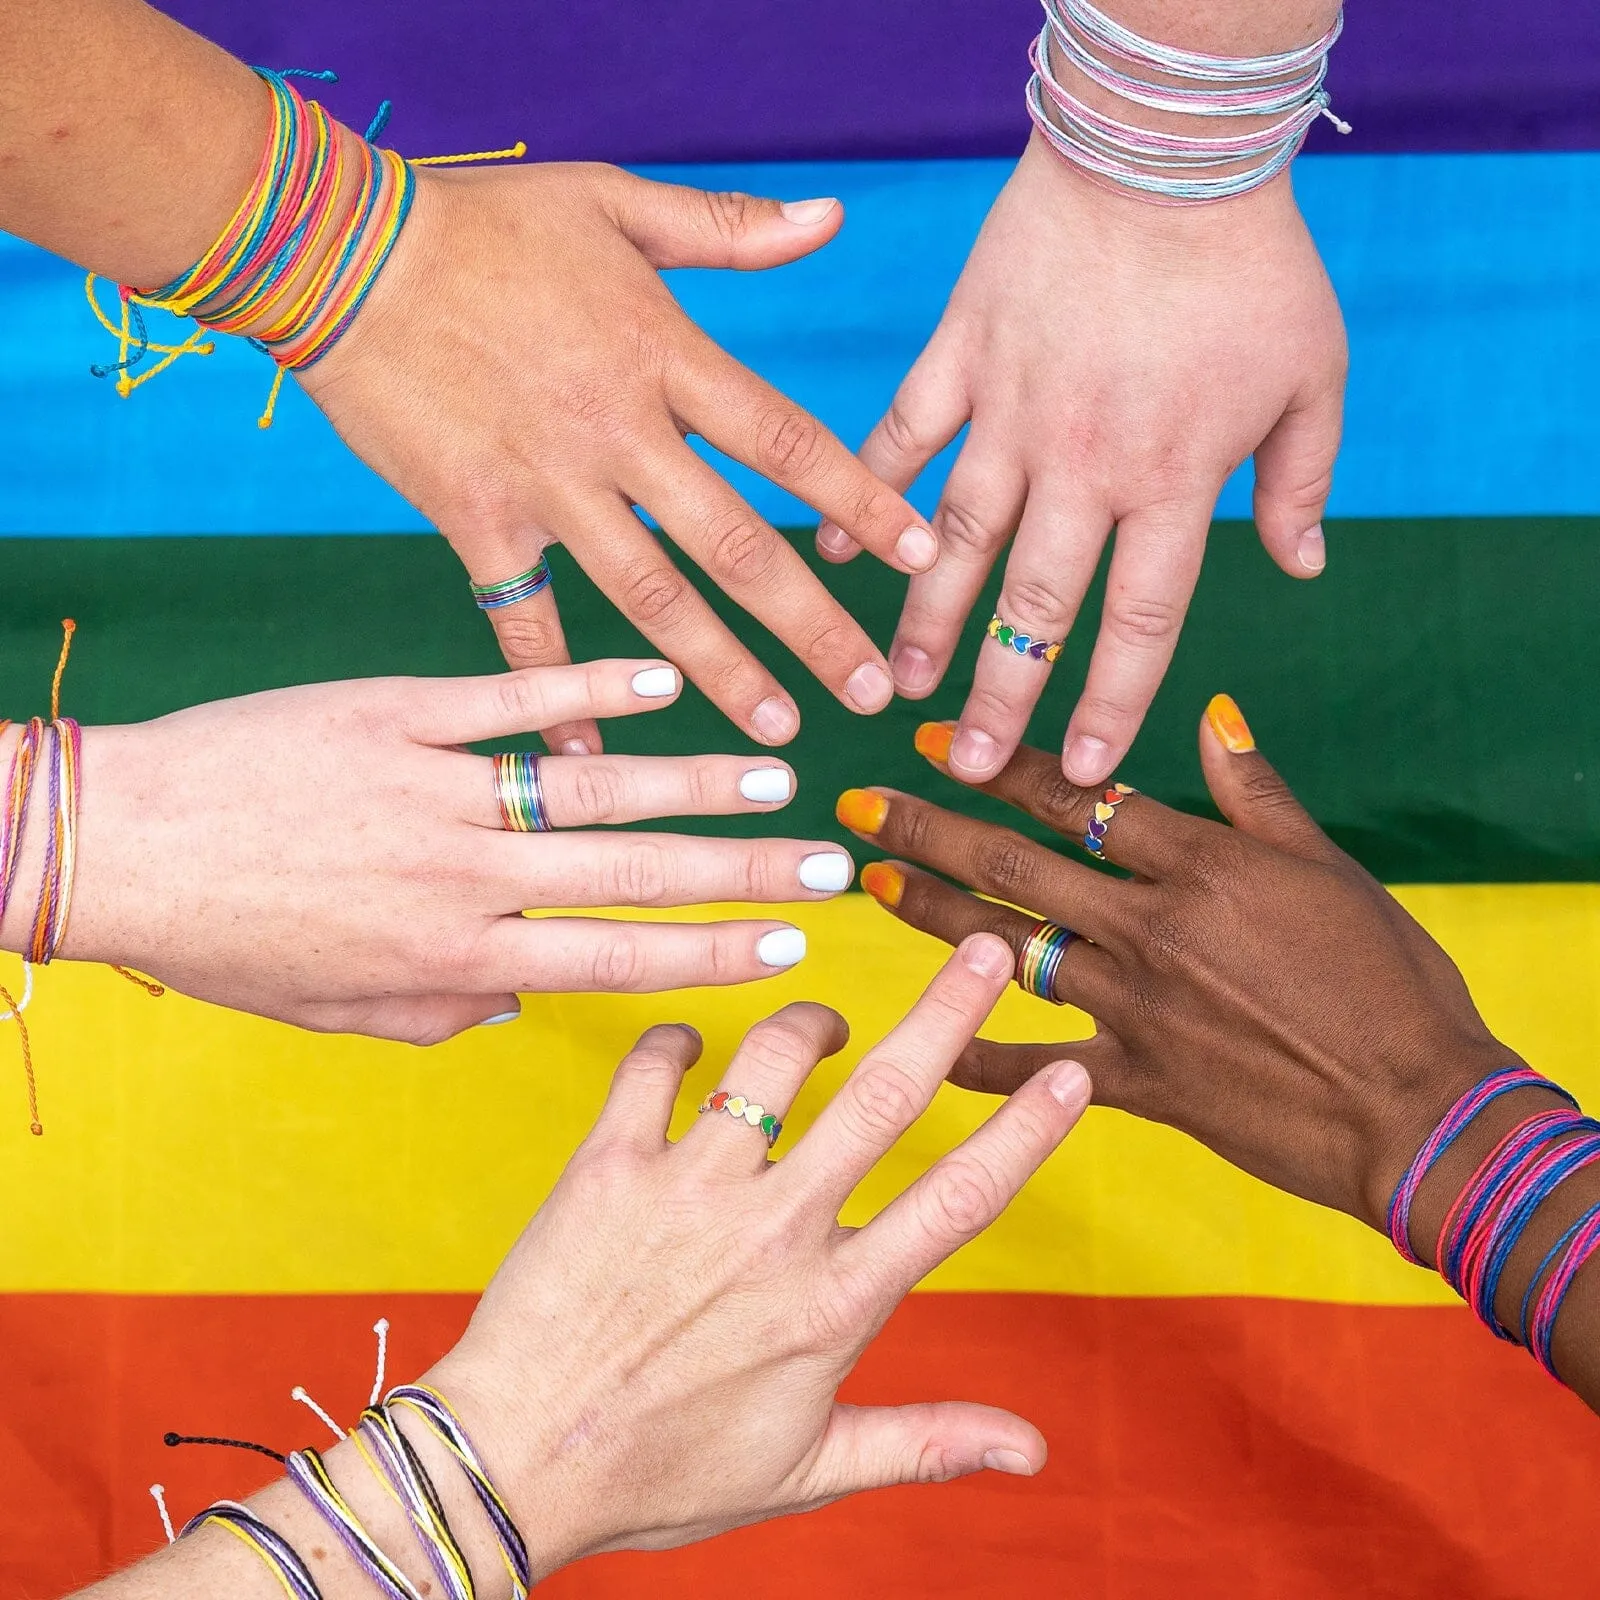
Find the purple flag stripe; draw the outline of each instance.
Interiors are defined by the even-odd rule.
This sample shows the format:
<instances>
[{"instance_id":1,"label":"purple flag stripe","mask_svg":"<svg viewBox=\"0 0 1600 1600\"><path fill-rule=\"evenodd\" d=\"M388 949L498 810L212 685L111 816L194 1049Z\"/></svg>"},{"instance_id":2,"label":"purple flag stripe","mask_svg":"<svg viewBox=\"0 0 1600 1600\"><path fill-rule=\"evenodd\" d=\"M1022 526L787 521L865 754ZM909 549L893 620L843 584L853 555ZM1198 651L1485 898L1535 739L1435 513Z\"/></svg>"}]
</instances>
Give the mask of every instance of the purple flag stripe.
<instances>
[{"instance_id":1,"label":"purple flag stripe","mask_svg":"<svg viewBox=\"0 0 1600 1600\"><path fill-rule=\"evenodd\" d=\"M438 154L527 141L533 158L644 162L1015 155L1025 142L1026 45L1042 24L1037 0L569 0L540 6L523 0L278 0L249 8L233 0L172 0L165 9L254 63L334 68L344 81L325 98L347 121L362 122L382 97L396 102L390 139L406 154ZM1309 148L1374 152L1571 150L1600 148L1600 11L1591 0L1360 0L1351 10L1330 80L1337 108L1356 128L1347 140L1320 123Z\"/></svg>"}]
</instances>

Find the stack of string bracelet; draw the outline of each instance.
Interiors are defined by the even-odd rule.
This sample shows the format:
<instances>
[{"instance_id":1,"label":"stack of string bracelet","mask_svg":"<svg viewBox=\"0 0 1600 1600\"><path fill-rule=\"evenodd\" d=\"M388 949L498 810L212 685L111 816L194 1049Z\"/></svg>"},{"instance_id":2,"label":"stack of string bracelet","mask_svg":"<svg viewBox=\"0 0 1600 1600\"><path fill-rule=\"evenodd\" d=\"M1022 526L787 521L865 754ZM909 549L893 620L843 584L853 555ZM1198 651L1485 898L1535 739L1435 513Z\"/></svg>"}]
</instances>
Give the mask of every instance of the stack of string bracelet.
<instances>
[{"instance_id":1,"label":"stack of string bracelet","mask_svg":"<svg viewBox=\"0 0 1600 1600\"><path fill-rule=\"evenodd\" d=\"M1600 1123L1582 1115L1575 1100L1556 1084L1523 1066L1495 1072L1459 1098L1429 1137L1398 1184L1387 1212L1389 1238L1404 1259L1420 1265L1410 1241L1410 1213L1417 1191L1428 1174L1488 1104L1515 1090L1540 1088L1568 1102L1566 1108L1547 1109L1522 1119L1490 1150L1447 1212L1436 1244L1435 1261L1439 1273L1499 1338L1524 1345L1551 1376L1560 1379L1553 1360L1554 1329L1575 1277L1600 1247L1600 1202L1589 1208L1561 1234L1532 1272L1512 1326L1505 1325L1494 1310L1504 1272L1533 1218L1567 1180L1600 1161Z\"/></svg>"},{"instance_id":2,"label":"stack of string bracelet","mask_svg":"<svg viewBox=\"0 0 1600 1600\"><path fill-rule=\"evenodd\" d=\"M271 130L255 179L219 238L193 267L165 285L148 291L119 286L120 318L115 321L101 307L91 273L85 288L96 318L119 341L119 360L90 369L99 377L115 374L117 390L124 397L187 354L211 354L204 330L242 335L279 365L259 426L270 426L285 372L304 372L329 353L360 311L392 251L413 205L416 166L521 157L526 147L409 160L372 144L388 118L386 101L363 138L333 120L318 102L305 100L289 79L296 77L335 81L329 72L277 72L256 68L271 92ZM152 342L144 324L145 307L196 319L197 329L178 344Z\"/></svg>"},{"instance_id":3,"label":"stack of string bracelet","mask_svg":"<svg viewBox=\"0 0 1600 1600\"><path fill-rule=\"evenodd\" d=\"M1352 130L1332 112L1325 84L1329 55L1342 30L1342 12L1324 36L1300 48L1258 57L1235 58L1180 49L1146 39L1112 20L1087 0L1044 0L1046 24L1030 55L1034 70L1026 96L1035 125L1058 153L1098 184L1132 192L1155 203L1179 205L1228 199L1263 186L1290 165L1318 117L1327 117L1342 134ZM1108 113L1082 97L1097 90L1129 106L1129 120ZM1181 132L1188 117L1244 128L1238 133ZM1140 118L1153 111L1173 127L1143 127Z\"/></svg>"}]
</instances>

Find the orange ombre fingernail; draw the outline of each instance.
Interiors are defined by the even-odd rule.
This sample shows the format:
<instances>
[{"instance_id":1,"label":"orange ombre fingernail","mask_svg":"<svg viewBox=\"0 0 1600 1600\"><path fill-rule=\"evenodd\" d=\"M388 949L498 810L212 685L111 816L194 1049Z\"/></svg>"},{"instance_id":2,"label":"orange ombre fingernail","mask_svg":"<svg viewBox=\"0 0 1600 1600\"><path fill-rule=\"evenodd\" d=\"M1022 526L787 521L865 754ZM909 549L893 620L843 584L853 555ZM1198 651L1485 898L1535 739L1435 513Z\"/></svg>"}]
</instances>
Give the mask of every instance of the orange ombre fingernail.
<instances>
[{"instance_id":1,"label":"orange ombre fingernail","mask_svg":"<svg viewBox=\"0 0 1600 1600\"><path fill-rule=\"evenodd\" d=\"M905 875L897 868L885 862L872 862L862 870L860 881L863 888L875 901L889 909L898 908L905 886Z\"/></svg>"},{"instance_id":2,"label":"orange ombre fingernail","mask_svg":"<svg viewBox=\"0 0 1600 1600\"><path fill-rule=\"evenodd\" d=\"M1228 694L1218 694L1212 698L1206 709L1206 719L1212 731L1225 748L1232 753L1248 753L1256 750L1256 745L1250 729L1235 701Z\"/></svg>"},{"instance_id":3,"label":"orange ombre fingernail","mask_svg":"<svg viewBox=\"0 0 1600 1600\"><path fill-rule=\"evenodd\" d=\"M881 829L889 808L889 801L883 796L864 789L849 789L840 796L836 804L836 817L845 826L858 833L874 835Z\"/></svg>"},{"instance_id":4,"label":"orange ombre fingernail","mask_svg":"<svg viewBox=\"0 0 1600 1600\"><path fill-rule=\"evenodd\" d=\"M914 740L914 746L918 753L929 760L941 764L948 764L955 728L953 724L938 722L925 722L918 727Z\"/></svg>"}]
</instances>

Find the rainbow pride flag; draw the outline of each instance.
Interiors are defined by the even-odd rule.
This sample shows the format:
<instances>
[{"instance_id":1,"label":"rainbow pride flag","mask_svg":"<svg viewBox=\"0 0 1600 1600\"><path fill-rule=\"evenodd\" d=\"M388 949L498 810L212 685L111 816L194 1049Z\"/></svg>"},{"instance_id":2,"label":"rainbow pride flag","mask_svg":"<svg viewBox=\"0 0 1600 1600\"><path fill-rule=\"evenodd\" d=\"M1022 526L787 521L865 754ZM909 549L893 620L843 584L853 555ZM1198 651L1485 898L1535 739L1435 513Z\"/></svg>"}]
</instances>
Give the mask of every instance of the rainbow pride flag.
<instances>
[{"instance_id":1,"label":"rainbow pride flag","mask_svg":"<svg viewBox=\"0 0 1600 1600\"><path fill-rule=\"evenodd\" d=\"M1204 809L1193 729L1211 692L1233 692L1265 749L1339 841L1388 882L1461 964L1492 1027L1538 1066L1600 1104L1600 388L1600 23L1560 1L1412 0L1400 13L1354 12L1330 82L1352 138L1319 130L1295 180L1352 327L1350 413L1322 580L1297 586L1272 569L1247 524L1247 485L1228 486L1187 633L1125 776L1172 803ZM1564 1597L1590 1592L1600 1423L1368 1231L1259 1185L1169 1130L1095 1110L1000 1223L935 1274L890 1323L846 1391L861 1402L963 1397L1012 1406L1044 1428L1053 1456L1041 1477L890 1491L667 1556L598 1558L550 1581L552 1595L702 1597L1096 1596L1109 1600ZM342 1416L366 1398L375 1318L392 1320L392 1370L413 1372L440 1353L598 1109L613 1064L650 1021L681 1016L707 1037L681 1123L749 1023L794 997L827 1001L850 1019L857 1044L815 1075L789 1122L796 1133L927 980L939 949L856 895L794 911L813 952L795 972L763 985L666 997L532 997L520 1022L429 1050L312 1036L172 996L153 1002L102 968L52 967L31 1010L47 1137L34 1140L0 1032L0 1596L43 1600L161 1543L147 1485L162 1481L177 1514L262 1481L253 1457L162 1448L165 1429L304 1443L298 1383ZM236 6L185 0L176 13L253 61L340 70L330 107L355 122L392 95L392 142L411 155L528 141L532 157L620 159L689 183L846 200L845 233L817 258L767 275L674 275L673 288L713 335L852 439L866 432L931 329L984 213L1027 133L1021 93L1033 0L811 0L803 7L696 0L532 8L495 0ZM0 238L0 708L40 709L63 615L79 621L66 707L86 723L135 720L212 697L321 678L493 671L499 659L451 554L290 388L270 433L254 427L271 368L242 346L184 364L124 403L86 371L104 353L73 269ZM844 713L771 640L752 639L801 699L800 797L770 828L834 838L838 790L871 781L942 793L910 745L916 721L959 708L978 626L936 700L864 721ZM867 1216L984 1116L984 1102L949 1089L851 1202ZM741 738L691 690L674 710L607 730L619 751L740 750ZM556 582L597 655L642 648L559 550ZM824 576L886 643L902 580L864 560ZM1054 744L1088 659L1089 628L1064 653L1033 737ZM1009 994L996 1018L1003 1037L1089 1025ZM737 469L737 482L809 552L801 507ZM931 510L946 460L916 493Z\"/></svg>"}]
</instances>

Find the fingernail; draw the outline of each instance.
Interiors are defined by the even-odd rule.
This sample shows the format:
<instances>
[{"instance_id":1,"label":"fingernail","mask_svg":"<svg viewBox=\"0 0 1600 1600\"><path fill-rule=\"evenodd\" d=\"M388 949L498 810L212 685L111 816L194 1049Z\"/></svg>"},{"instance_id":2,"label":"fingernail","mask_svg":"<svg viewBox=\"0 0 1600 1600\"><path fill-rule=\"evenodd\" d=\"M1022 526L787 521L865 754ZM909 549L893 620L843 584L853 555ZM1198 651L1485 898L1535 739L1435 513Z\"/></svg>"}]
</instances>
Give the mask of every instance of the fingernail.
<instances>
[{"instance_id":1,"label":"fingernail","mask_svg":"<svg viewBox=\"0 0 1600 1600\"><path fill-rule=\"evenodd\" d=\"M890 658L896 687L903 693L920 693L930 688L936 680L936 672L932 658L919 648L912 646L900 646L893 650Z\"/></svg>"},{"instance_id":2,"label":"fingernail","mask_svg":"<svg viewBox=\"0 0 1600 1600\"><path fill-rule=\"evenodd\" d=\"M1099 783L1109 776L1112 764L1109 758L1109 746L1104 740L1079 734L1069 742L1064 758L1064 771L1070 780L1082 786L1091 786Z\"/></svg>"},{"instance_id":3,"label":"fingernail","mask_svg":"<svg viewBox=\"0 0 1600 1600\"><path fill-rule=\"evenodd\" d=\"M799 882L806 889L817 892L839 892L847 888L853 877L853 861L849 856L840 852L826 852L809 855L801 861L798 871Z\"/></svg>"},{"instance_id":4,"label":"fingernail","mask_svg":"<svg viewBox=\"0 0 1600 1600\"><path fill-rule=\"evenodd\" d=\"M893 698L893 683L887 671L876 662L868 662L856 669L845 684L845 696L858 711L871 714L881 710Z\"/></svg>"},{"instance_id":5,"label":"fingernail","mask_svg":"<svg viewBox=\"0 0 1600 1600\"><path fill-rule=\"evenodd\" d=\"M947 764L950 758L955 732L954 725L941 722L927 722L919 725L914 738L914 747L919 754L931 761L941 764Z\"/></svg>"},{"instance_id":6,"label":"fingernail","mask_svg":"<svg viewBox=\"0 0 1600 1600\"><path fill-rule=\"evenodd\" d=\"M785 220L797 225L805 226L814 225L828 216L838 203L835 198L818 198L794 202L783 202L779 208Z\"/></svg>"},{"instance_id":7,"label":"fingernail","mask_svg":"<svg viewBox=\"0 0 1600 1600\"><path fill-rule=\"evenodd\" d=\"M665 698L677 692L679 681L677 671L671 667L655 667L642 670L632 677L631 686L635 694L643 698Z\"/></svg>"},{"instance_id":8,"label":"fingernail","mask_svg":"<svg viewBox=\"0 0 1600 1600\"><path fill-rule=\"evenodd\" d=\"M905 876L901 870L885 862L872 862L861 871L861 887L878 903L890 909L898 907L902 898L905 885Z\"/></svg>"},{"instance_id":9,"label":"fingernail","mask_svg":"<svg viewBox=\"0 0 1600 1600\"><path fill-rule=\"evenodd\" d=\"M817 543L824 552L834 556L843 556L849 553L851 542L850 537L833 522L823 522L818 528Z\"/></svg>"},{"instance_id":10,"label":"fingernail","mask_svg":"<svg viewBox=\"0 0 1600 1600\"><path fill-rule=\"evenodd\" d=\"M1236 702L1228 694L1217 694L1208 704L1205 715L1211 730L1225 749L1232 753L1249 753L1257 749L1252 733Z\"/></svg>"},{"instance_id":11,"label":"fingernail","mask_svg":"<svg viewBox=\"0 0 1600 1600\"><path fill-rule=\"evenodd\" d=\"M592 753L586 741L575 738L563 742L561 749L561 754L568 756L586 757Z\"/></svg>"},{"instance_id":12,"label":"fingernail","mask_svg":"<svg viewBox=\"0 0 1600 1600\"><path fill-rule=\"evenodd\" d=\"M932 567L936 561L939 553L936 539L929 528L914 526L905 531L898 540L895 549L898 559L913 570L920 572Z\"/></svg>"},{"instance_id":13,"label":"fingernail","mask_svg":"<svg viewBox=\"0 0 1600 1600\"><path fill-rule=\"evenodd\" d=\"M765 935L758 941L756 952L759 960L766 966L772 968L787 968L796 965L805 957L807 948L806 936L801 930L790 927L775 930Z\"/></svg>"},{"instance_id":14,"label":"fingernail","mask_svg":"<svg viewBox=\"0 0 1600 1600\"><path fill-rule=\"evenodd\" d=\"M1321 572L1326 564L1326 546L1322 526L1318 524L1301 535L1297 547L1298 558L1302 567L1311 572Z\"/></svg>"},{"instance_id":15,"label":"fingernail","mask_svg":"<svg viewBox=\"0 0 1600 1600\"><path fill-rule=\"evenodd\" d=\"M485 1027L495 1026L517 1021L521 1015L520 1010L511 1010L486 1018L476 1026Z\"/></svg>"},{"instance_id":16,"label":"fingernail","mask_svg":"<svg viewBox=\"0 0 1600 1600\"><path fill-rule=\"evenodd\" d=\"M760 739L772 744L783 744L792 739L798 730L798 715L794 707L786 700L778 697L769 697L757 706L751 716L751 728Z\"/></svg>"},{"instance_id":17,"label":"fingernail","mask_svg":"<svg viewBox=\"0 0 1600 1600\"><path fill-rule=\"evenodd\" d=\"M1006 1449L995 1449L986 1452L981 1459L984 1468L1012 1475L1023 1476L1033 1476L1033 1469L1027 1458L1018 1452Z\"/></svg>"},{"instance_id":18,"label":"fingernail","mask_svg":"<svg viewBox=\"0 0 1600 1600\"><path fill-rule=\"evenodd\" d=\"M961 729L955 733L947 758L947 764L962 775L977 778L988 778L1000 767L998 743L988 734L976 729Z\"/></svg>"},{"instance_id":19,"label":"fingernail","mask_svg":"<svg viewBox=\"0 0 1600 1600\"><path fill-rule=\"evenodd\" d=\"M850 789L841 794L836 804L836 816L839 822L853 831L869 835L876 835L882 826L890 806L886 797L871 791L860 789Z\"/></svg>"},{"instance_id":20,"label":"fingernail","mask_svg":"<svg viewBox=\"0 0 1600 1600\"><path fill-rule=\"evenodd\" d=\"M1047 1069L1046 1084L1052 1096L1063 1106L1076 1106L1087 1102L1090 1094L1090 1080L1084 1068L1078 1062L1064 1061L1053 1065Z\"/></svg>"},{"instance_id":21,"label":"fingernail","mask_svg":"<svg viewBox=\"0 0 1600 1600\"><path fill-rule=\"evenodd\" d=\"M964 942L961 950L963 961L972 970L982 976L992 979L1011 976L1015 969L1015 959L1009 947L995 935L977 935Z\"/></svg>"},{"instance_id":22,"label":"fingernail","mask_svg":"<svg viewBox=\"0 0 1600 1600\"><path fill-rule=\"evenodd\" d=\"M793 790L791 775L786 768L756 768L746 772L741 776L738 786L740 795L748 801L765 804L776 804L790 800Z\"/></svg>"}]
</instances>

